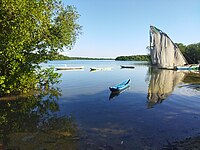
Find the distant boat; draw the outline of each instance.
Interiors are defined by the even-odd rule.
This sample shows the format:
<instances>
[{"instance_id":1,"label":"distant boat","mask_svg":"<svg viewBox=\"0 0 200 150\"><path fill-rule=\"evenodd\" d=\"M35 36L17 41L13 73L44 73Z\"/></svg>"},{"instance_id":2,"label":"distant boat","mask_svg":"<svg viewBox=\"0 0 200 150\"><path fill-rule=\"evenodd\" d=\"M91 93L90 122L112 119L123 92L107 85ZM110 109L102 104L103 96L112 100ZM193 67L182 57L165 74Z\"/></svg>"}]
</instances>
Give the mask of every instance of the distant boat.
<instances>
[{"instance_id":1,"label":"distant boat","mask_svg":"<svg viewBox=\"0 0 200 150\"><path fill-rule=\"evenodd\" d=\"M187 61L176 44L168 37L168 35L159 29L153 26L150 26L150 45L149 50L150 48L151 61L152 65L162 69L184 70L189 70L195 68L198 70L199 70L198 64L195 64L194 67L189 67L191 66Z\"/></svg>"},{"instance_id":2,"label":"distant boat","mask_svg":"<svg viewBox=\"0 0 200 150\"><path fill-rule=\"evenodd\" d=\"M90 69L91 71L104 70L111 70L113 68L103 68L95 67L91 67Z\"/></svg>"},{"instance_id":3,"label":"distant boat","mask_svg":"<svg viewBox=\"0 0 200 150\"><path fill-rule=\"evenodd\" d=\"M130 69L136 68L132 65L121 65L121 68L132 68Z\"/></svg>"},{"instance_id":4,"label":"distant boat","mask_svg":"<svg viewBox=\"0 0 200 150\"><path fill-rule=\"evenodd\" d=\"M64 66L62 67L55 67L56 70L75 70L84 69L84 66L79 66L75 67L71 66L72 67L68 66Z\"/></svg>"},{"instance_id":5,"label":"distant boat","mask_svg":"<svg viewBox=\"0 0 200 150\"><path fill-rule=\"evenodd\" d=\"M118 92L123 90L129 87L130 81L130 79L124 81L123 82L118 84L114 86L109 87L110 91L113 92Z\"/></svg>"}]
</instances>

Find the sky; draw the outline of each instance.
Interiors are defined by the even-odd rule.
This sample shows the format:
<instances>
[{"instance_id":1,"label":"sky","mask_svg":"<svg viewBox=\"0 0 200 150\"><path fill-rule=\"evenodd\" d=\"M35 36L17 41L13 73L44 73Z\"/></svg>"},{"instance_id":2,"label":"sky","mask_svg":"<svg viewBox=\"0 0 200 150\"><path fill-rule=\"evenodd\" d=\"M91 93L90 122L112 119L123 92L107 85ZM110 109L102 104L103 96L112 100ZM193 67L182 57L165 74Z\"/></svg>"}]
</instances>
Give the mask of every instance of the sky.
<instances>
[{"instance_id":1,"label":"sky","mask_svg":"<svg viewBox=\"0 0 200 150\"><path fill-rule=\"evenodd\" d=\"M150 53L146 48L149 44L149 32L150 24L160 29L164 32L176 43L182 43L185 45L192 44L200 42L200 0L63 0L63 5L71 5L75 6L80 16L77 22L82 26L82 34L78 37L72 50L67 50L65 49L63 54L72 57L85 57L108 58L115 58L119 56L141 55Z\"/></svg>"}]
</instances>

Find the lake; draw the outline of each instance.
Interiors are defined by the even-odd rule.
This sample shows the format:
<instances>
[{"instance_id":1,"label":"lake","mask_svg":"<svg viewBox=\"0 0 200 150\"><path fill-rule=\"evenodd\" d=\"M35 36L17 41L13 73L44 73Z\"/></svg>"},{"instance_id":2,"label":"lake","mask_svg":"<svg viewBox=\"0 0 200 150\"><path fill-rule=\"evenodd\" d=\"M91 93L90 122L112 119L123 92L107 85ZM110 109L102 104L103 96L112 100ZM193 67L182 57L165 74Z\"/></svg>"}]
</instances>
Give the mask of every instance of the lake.
<instances>
[{"instance_id":1,"label":"lake","mask_svg":"<svg viewBox=\"0 0 200 150\"><path fill-rule=\"evenodd\" d=\"M31 149L42 149L99 150L115 150L150 149L162 149L164 145L168 145L175 141L195 136L199 136L200 132L200 73L184 72L169 70L157 70L150 67L146 62L128 61L100 60L68 60L66 61L51 61L46 64L42 64L43 67L73 66L84 66L84 69L78 70L57 70L57 72L62 74L61 81L57 86L60 90L61 94L54 104L46 101L41 106L28 104L24 102L17 103L19 104L23 103L23 108L32 107L31 111L26 109L23 114L30 114L25 117L18 118L18 120L23 120L23 123L14 123L18 121L15 117L22 113L12 115L12 113L6 113L5 118L9 116L10 122L21 130L13 130L11 134L7 130L11 129L10 124L5 124L3 130L1 127L1 143L6 143L8 147L16 147L22 149L28 148ZM57 116L53 121L55 125L48 129L48 133L44 134L44 123L38 132L40 119L39 115L33 114L34 110L38 110L43 105L48 105L51 109L50 116ZM57 119L66 116L68 117L68 123L71 125L69 129L74 131L71 139L62 139L67 135L60 136L56 137L57 133L54 130L61 132L63 128L58 125L64 125L63 120ZM117 84L129 78L131 81L129 88L118 94L112 95L109 89L109 87ZM110 70L102 70L94 72L90 72L90 67L100 67L113 68ZM46 113L50 112L43 107L37 112L45 112L42 118L50 119ZM120 65L135 65L134 69L125 68L121 69ZM15 142L10 142L16 135L22 140L15 140ZM7 107L9 102L3 101L1 105ZM31 117L37 116L37 119L26 119ZM7 131L10 135L8 136L2 134ZM27 124L31 126L36 125L31 128L27 128ZM10 105L17 106L11 103ZM48 125L51 124L46 121Z\"/></svg>"}]
</instances>

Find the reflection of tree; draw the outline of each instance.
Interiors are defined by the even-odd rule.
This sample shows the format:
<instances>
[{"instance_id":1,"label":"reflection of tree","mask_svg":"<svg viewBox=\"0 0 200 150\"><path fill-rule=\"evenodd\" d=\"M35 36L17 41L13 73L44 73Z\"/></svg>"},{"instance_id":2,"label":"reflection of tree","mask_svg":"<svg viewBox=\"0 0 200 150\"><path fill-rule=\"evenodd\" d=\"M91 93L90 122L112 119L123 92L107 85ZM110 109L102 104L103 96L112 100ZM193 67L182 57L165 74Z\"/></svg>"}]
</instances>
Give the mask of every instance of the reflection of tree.
<instances>
[{"instance_id":1,"label":"reflection of tree","mask_svg":"<svg viewBox=\"0 0 200 150\"><path fill-rule=\"evenodd\" d=\"M198 91L200 91L200 73L198 72L195 73L191 72L189 73L188 74L184 80L185 81L183 82L188 84L187 87L194 89Z\"/></svg>"},{"instance_id":2,"label":"reflection of tree","mask_svg":"<svg viewBox=\"0 0 200 150\"><path fill-rule=\"evenodd\" d=\"M183 72L179 72L172 70L163 70L158 69L160 70L153 70L152 72L150 81L148 91L148 97L147 95L148 101L148 107L152 107L154 105L158 103L160 103L170 95L173 91L175 86L181 82L184 78L185 77L185 73Z\"/></svg>"},{"instance_id":3,"label":"reflection of tree","mask_svg":"<svg viewBox=\"0 0 200 150\"><path fill-rule=\"evenodd\" d=\"M58 145L58 141L66 144L69 140L76 132L76 126L75 122L72 117L64 116L58 116L53 113L59 111L59 106L57 102L60 93L59 89L49 88L46 90L42 90L39 94L39 91L31 95L18 98L14 100L1 100L0 103L1 107L0 112L0 145L3 144L6 149L39 149L40 147L43 149L54 149L52 146Z\"/></svg>"}]
</instances>

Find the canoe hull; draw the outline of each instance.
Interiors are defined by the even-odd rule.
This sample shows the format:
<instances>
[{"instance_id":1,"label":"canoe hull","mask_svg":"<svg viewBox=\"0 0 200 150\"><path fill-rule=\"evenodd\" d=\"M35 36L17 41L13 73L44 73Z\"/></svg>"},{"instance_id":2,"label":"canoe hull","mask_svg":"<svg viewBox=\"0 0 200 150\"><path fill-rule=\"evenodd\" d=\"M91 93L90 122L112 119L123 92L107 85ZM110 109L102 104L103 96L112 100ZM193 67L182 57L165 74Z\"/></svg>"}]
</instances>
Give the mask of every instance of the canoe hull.
<instances>
[{"instance_id":1,"label":"canoe hull","mask_svg":"<svg viewBox=\"0 0 200 150\"><path fill-rule=\"evenodd\" d=\"M136 68L134 66L130 65L121 65L121 68L132 68L130 69Z\"/></svg>"},{"instance_id":2,"label":"canoe hull","mask_svg":"<svg viewBox=\"0 0 200 150\"><path fill-rule=\"evenodd\" d=\"M111 68L103 68L91 67L90 69L91 71L98 70L111 70Z\"/></svg>"},{"instance_id":3,"label":"canoe hull","mask_svg":"<svg viewBox=\"0 0 200 150\"><path fill-rule=\"evenodd\" d=\"M57 67L54 69L59 70L73 70L84 69L84 66L79 66L81 67Z\"/></svg>"},{"instance_id":4,"label":"canoe hull","mask_svg":"<svg viewBox=\"0 0 200 150\"><path fill-rule=\"evenodd\" d=\"M119 92L129 87L130 81L130 79L127 80L115 86L109 87L110 91L113 92Z\"/></svg>"},{"instance_id":5,"label":"canoe hull","mask_svg":"<svg viewBox=\"0 0 200 150\"><path fill-rule=\"evenodd\" d=\"M180 66L177 66L176 69L179 70L200 70L200 65L197 64L195 65Z\"/></svg>"}]
</instances>

